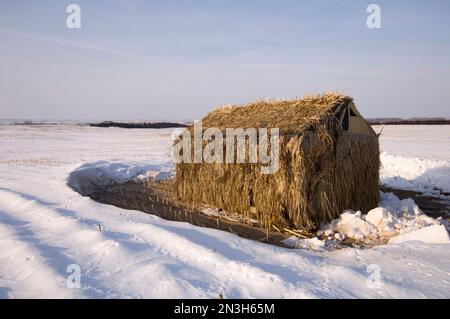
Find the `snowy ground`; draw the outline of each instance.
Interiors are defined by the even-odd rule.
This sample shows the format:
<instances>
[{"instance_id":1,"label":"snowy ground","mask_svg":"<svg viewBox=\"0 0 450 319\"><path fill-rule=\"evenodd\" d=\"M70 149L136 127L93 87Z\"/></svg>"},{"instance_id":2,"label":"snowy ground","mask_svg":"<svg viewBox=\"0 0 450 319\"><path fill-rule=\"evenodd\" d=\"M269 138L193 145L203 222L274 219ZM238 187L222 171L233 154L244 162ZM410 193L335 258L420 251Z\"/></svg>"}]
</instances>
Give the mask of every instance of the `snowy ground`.
<instances>
[{"instance_id":1,"label":"snowy ground","mask_svg":"<svg viewBox=\"0 0 450 319\"><path fill-rule=\"evenodd\" d=\"M447 125L424 125L420 126L412 125L389 125L384 127L381 137L381 146L382 150L381 159L382 164L381 175L381 182L391 187L419 191L438 197L444 197L441 192L450 193L450 149L449 145L450 137L450 127ZM379 125L373 128L378 132L382 129Z\"/></svg>"},{"instance_id":2,"label":"snowy ground","mask_svg":"<svg viewBox=\"0 0 450 319\"><path fill-rule=\"evenodd\" d=\"M169 169L170 130L129 130L113 128L106 129L75 126L41 126L37 127L0 125L0 298L15 297L54 297L61 298L218 297L222 292L225 297L290 297L294 298L365 297L450 297L450 244L427 244L417 241L408 241L363 250L350 248L331 252L318 252L300 249L286 249L246 240L225 232L197 227L184 223L166 221L154 216L100 204L78 194L66 185L68 174L86 162L107 161L118 163L114 168L123 178L139 174L150 168ZM445 142L450 136L450 127L403 127L385 127L381 140L383 151L382 182L393 186L404 185L414 189L433 190L433 186L448 192L450 157ZM69 288L66 282L68 265L78 265L81 270L81 289ZM110 166L106 166L97 177L107 176Z\"/></svg>"}]
</instances>

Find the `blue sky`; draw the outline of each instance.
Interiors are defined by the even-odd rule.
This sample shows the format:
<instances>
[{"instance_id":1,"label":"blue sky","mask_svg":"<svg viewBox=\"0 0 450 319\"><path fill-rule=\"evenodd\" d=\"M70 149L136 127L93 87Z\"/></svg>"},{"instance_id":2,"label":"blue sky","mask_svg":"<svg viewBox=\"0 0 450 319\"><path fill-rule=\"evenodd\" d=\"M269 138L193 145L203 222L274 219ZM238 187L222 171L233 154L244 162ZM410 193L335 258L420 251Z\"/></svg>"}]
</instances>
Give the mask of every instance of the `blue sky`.
<instances>
[{"instance_id":1,"label":"blue sky","mask_svg":"<svg viewBox=\"0 0 450 319\"><path fill-rule=\"evenodd\" d=\"M16 1L0 0L0 118L63 119L161 120L192 119L200 117L218 105L246 102L262 98L288 98L331 90L339 91L353 96L360 111L367 117L381 117L450 116L450 1L321 1L190 1L98 0L94 1L30 0ZM77 30L66 28L66 7L72 3L80 4L82 28ZM382 29L368 29L366 8L372 2L381 6Z\"/></svg>"}]
</instances>

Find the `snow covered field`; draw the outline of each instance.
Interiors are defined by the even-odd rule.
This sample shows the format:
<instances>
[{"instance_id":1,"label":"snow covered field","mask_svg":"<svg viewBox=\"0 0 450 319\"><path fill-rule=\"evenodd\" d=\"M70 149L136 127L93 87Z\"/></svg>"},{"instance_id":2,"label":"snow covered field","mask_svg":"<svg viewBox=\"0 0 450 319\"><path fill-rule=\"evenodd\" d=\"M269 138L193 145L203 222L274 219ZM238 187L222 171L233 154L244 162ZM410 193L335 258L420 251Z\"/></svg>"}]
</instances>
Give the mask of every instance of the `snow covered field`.
<instances>
[{"instance_id":1,"label":"snow covered field","mask_svg":"<svg viewBox=\"0 0 450 319\"><path fill-rule=\"evenodd\" d=\"M0 298L34 297L79 298L138 298L219 297L220 293L226 297L323 298L372 297L379 298L402 297L450 297L450 244L430 244L404 239L391 244L368 249L345 249L331 252L281 248L251 241L218 230L201 228L184 223L166 221L154 216L100 204L78 194L66 185L68 174L86 162L97 162L96 178L102 180L111 174L110 170L124 179L143 174L148 170L167 172L171 167L169 158L171 130L130 130L114 128L94 128L70 125L50 126L18 126L0 125ZM386 126L382 136L382 182L388 185L426 191L438 197L443 192L450 192L450 169L450 126ZM67 285L68 267L81 269L81 288L72 288Z\"/></svg>"},{"instance_id":2,"label":"snow covered field","mask_svg":"<svg viewBox=\"0 0 450 319\"><path fill-rule=\"evenodd\" d=\"M382 167L381 172L381 182L394 188L397 188L420 191L438 197L443 197L441 192L450 193L450 129L448 125L441 126L429 125L415 126L417 125L389 125L384 127L381 137L381 146L382 152L381 157ZM381 130L381 126L374 126L376 133Z\"/></svg>"}]
</instances>

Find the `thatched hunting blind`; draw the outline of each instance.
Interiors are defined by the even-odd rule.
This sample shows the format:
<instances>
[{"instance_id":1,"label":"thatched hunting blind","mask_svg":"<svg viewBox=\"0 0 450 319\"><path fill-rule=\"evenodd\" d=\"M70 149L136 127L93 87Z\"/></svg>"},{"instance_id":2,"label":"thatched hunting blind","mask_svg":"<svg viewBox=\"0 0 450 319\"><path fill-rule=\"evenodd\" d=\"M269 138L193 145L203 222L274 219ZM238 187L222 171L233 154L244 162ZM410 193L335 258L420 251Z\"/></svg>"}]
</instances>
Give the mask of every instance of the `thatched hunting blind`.
<instances>
[{"instance_id":1,"label":"thatched hunting blind","mask_svg":"<svg viewBox=\"0 0 450 319\"><path fill-rule=\"evenodd\" d=\"M203 130L210 127L217 127L225 132L225 128L279 128L279 168L276 173L265 175L260 172L261 165L249 163L238 164L230 163L180 163L176 165L176 191L179 199L189 202L201 203L244 215L259 220L263 226L270 227L271 225L309 230L318 228L321 224L339 216L346 209L361 210L365 213L379 203L379 144L377 135L356 109L351 97L333 93L327 93L323 95L309 96L300 99L272 101L260 101L241 106L224 107L210 112L202 121Z\"/></svg>"}]
</instances>

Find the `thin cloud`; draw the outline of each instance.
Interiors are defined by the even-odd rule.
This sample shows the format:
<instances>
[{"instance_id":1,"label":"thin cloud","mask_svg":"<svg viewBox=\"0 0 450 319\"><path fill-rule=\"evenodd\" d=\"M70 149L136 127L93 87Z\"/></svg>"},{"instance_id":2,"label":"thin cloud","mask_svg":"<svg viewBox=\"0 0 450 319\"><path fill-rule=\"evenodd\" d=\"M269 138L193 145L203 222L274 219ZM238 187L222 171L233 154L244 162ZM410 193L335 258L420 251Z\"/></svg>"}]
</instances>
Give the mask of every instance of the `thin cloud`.
<instances>
[{"instance_id":1,"label":"thin cloud","mask_svg":"<svg viewBox=\"0 0 450 319\"><path fill-rule=\"evenodd\" d=\"M0 28L0 34L4 34L17 37L24 39L55 45L74 48L84 50L88 50L100 53L117 56L130 58L151 59L146 56L138 55L128 52L111 48L95 45L65 40L60 38L48 36L29 33L16 30L8 29L4 28Z\"/></svg>"}]
</instances>

